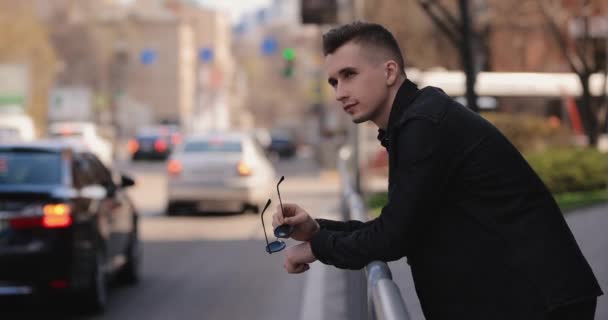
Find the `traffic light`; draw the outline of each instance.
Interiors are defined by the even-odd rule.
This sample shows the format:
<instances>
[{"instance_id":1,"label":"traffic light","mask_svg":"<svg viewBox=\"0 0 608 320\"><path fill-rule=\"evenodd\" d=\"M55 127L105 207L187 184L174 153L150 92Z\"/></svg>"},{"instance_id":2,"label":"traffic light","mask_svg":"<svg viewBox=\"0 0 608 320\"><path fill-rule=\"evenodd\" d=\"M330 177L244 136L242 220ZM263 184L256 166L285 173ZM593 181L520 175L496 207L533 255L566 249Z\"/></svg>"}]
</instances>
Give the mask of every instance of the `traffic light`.
<instances>
[{"instance_id":1,"label":"traffic light","mask_svg":"<svg viewBox=\"0 0 608 320\"><path fill-rule=\"evenodd\" d=\"M294 72L295 61L296 53L295 55L295 50L292 48L287 48L283 50L282 55L284 61L284 65L282 73L283 77L288 78L292 77Z\"/></svg>"},{"instance_id":2,"label":"traffic light","mask_svg":"<svg viewBox=\"0 0 608 320\"><path fill-rule=\"evenodd\" d=\"M303 24L314 24L319 25L334 24L338 23L338 0L300 0L300 14L301 20Z\"/></svg>"}]
</instances>

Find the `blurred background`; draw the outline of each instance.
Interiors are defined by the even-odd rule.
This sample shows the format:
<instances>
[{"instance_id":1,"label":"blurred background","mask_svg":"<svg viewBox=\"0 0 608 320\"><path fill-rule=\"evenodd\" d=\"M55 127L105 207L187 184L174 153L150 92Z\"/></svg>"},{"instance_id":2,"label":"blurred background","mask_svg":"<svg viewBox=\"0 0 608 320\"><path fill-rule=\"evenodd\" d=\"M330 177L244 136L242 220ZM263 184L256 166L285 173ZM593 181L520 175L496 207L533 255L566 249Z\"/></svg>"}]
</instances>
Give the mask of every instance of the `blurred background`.
<instances>
[{"instance_id":1,"label":"blurred background","mask_svg":"<svg viewBox=\"0 0 608 320\"><path fill-rule=\"evenodd\" d=\"M65 318L132 319L281 319L295 314L302 319L352 319L353 299L344 299L349 273L317 265L304 275L287 276L282 267L282 255L264 253L265 239L259 215L269 197L273 202L266 216L267 225L279 199L276 184L283 175L281 200L299 203L315 216L340 219L340 176L337 165L340 153L348 159L356 190L361 193L372 218L386 202L388 156L376 140L377 128L368 123L355 127L337 104L323 70L321 35L335 25L361 19L381 23L394 33L405 55L407 77L421 87L434 85L495 124L525 156L555 196L604 289L608 288L608 163L608 1L604 0L216 0L0 0L0 306L16 319L31 313L31 304L48 306L40 312ZM405 263L390 265L413 319L423 319ZM74 216L67 225L30 224L31 215L45 217L50 204L52 214ZM52 233L78 231L80 210L86 211L88 241ZM67 172L62 180L28 179L28 172ZM43 277L33 267L45 268L40 255L52 260L66 260ZM597 319L608 319L608 300L600 298ZM90 306L75 313L74 292ZM103 215L95 203L110 199L114 199ZM128 231L117 212L134 217ZM138 281L114 281L128 270ZM57 162L41 159L40 154L57 153ZM70 247L90 246L81 257ZM76 180L80 174L92 176L87 184ZM82 210L80 198L91 201ZM78 277L89 279L79 285Z\"/></svg>"}]
</instances>

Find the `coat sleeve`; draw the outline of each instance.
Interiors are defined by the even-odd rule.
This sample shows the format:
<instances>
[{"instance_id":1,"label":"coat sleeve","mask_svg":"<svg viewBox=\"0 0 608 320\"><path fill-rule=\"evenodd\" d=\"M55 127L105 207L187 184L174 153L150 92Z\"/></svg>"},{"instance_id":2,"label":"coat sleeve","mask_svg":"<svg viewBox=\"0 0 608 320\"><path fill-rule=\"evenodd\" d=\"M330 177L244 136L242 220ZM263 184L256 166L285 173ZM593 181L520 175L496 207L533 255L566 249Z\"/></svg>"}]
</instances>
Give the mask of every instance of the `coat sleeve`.
<instances>
[{"instance_id":1,"label":"coat sleeve","mask_svg":"<svg viewBox=\"0 0 608 320\"><path fill-rule=\"evenodd\" d=\"M416 246L416 242L428 224L437 200L441 182L440 162L438 149L440 144L437 124L425 118L412 119L402 126L399 132L398 145L391 147L398 152L397 167L388 170L397 170L394 179L395 186L389 194L387 205L383 208L379 217L367 223L365 228L353 230L341 230L321 229L311 240L311 246L314 256L321 262L345 269L360 269L373 260L392 261L404 257Z\"/></svg>"},{"instance_id":2,"label":"coat sleeve","mask_svg":"<svg viewBox=\"0 0 608 320\"><path fill-rule=\"evenodd\" d=\"M365 226L370 224L370 222L364 222L356 220L343 221L339 221L323 219L315 219L319 224L321 230L342 231L351 232L365 227Z\"/></svg>"}]
</instances>

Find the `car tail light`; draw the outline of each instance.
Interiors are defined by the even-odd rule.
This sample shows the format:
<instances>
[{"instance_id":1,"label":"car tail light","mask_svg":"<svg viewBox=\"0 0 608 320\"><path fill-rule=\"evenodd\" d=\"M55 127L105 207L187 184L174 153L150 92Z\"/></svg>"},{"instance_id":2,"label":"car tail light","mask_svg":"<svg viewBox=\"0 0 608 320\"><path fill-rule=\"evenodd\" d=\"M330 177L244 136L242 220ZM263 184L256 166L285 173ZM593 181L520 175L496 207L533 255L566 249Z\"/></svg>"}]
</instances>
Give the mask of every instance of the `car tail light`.
<instances>
[{"instance_id":1,"label":"car tail light","mask_svg":"<svg viewBox=\"0 0 608 320\"><path fill-rule=\"evenodd\" d=\"M177 160L169 160L168 164L167 165L167 170L169 174L173 176L177 176L180 174L181 174L183 168L181 162Z\"/></svg>"},{"instance_id":2,"label":"car tail light","mask_svg":"<svg viewBox=\"0 0 608 320\"><path fill-rule=\"evenodd\" d=\"M70 226L72 223L71 210L69 205L65 204L48 204L43 207L43 218L42 223L43 227L48 228L61 228Z\"/></svg>"},{"instance_id":3,"label":"car tail light","mask_svg":"<svg viewBox=\"0 0 608 320\"><path fill-rule=\"evenodd\" d=\"M68 227L72 224L71 207L67 204L60 203L58 204L48 204L38 208L36 211L40 213L34 216L15 217L10 220L10 224L13 229L22 229L42 227L45 228L63 228Z\"/></svg>"},{"instance_id":4,"label":"car tail light","mask_svg":"<svg viewBox=\"0 0 608 320\"><path fill-rule=\"evenodd\" d=\"M250 176L252 173L251 167L245 162L244 161L240 161L237 166L237 170L239 175L242 176Z\"/></svg>"},{"instance_id":5,"label":"car tail light","mask_svg":"<svg viewBox=\"0 0 608 320\"><path fill-rule=\"evenodd\" d=\"M163 152L167 150L167 145L166 141L160 139L155 141L154 147L157 152Z\"/></svg>"},{"instance_id":6,"label":"car tail light","mask_svg":"<svg viewBox=\"0 0 608 320\"><path fill-rule=\"evenodd\" d=\"M139 148L139 143L134 139L130 139L128 143L128 149L131 154L133 154L137 152Z\"/></svg>"}]
</instances>

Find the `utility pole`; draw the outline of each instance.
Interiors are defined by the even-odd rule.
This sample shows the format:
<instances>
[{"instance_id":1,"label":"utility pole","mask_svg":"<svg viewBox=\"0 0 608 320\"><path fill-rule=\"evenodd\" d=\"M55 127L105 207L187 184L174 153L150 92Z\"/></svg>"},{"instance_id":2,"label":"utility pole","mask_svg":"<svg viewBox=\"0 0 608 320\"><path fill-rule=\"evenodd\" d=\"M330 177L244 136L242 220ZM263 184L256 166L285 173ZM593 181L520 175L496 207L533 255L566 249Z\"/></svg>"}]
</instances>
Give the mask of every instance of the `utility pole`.
<instances>
[{"instance_id":1,"label":"utility pole","mask_svg":"<svg viewBox=\"0 0 608 320\"><path fill-rule=\"evenodd\" d=\"M461 49L463 62L463 66L466 77L466 98L468 107L475 112L479 112L479 108L477 104L477 96L475 91L476 73L473 57L471 30L471 17L469 13L469 5L468 0L459 0L461 19L461 32L462 36Z\"/></svg>"}]
</instances>

